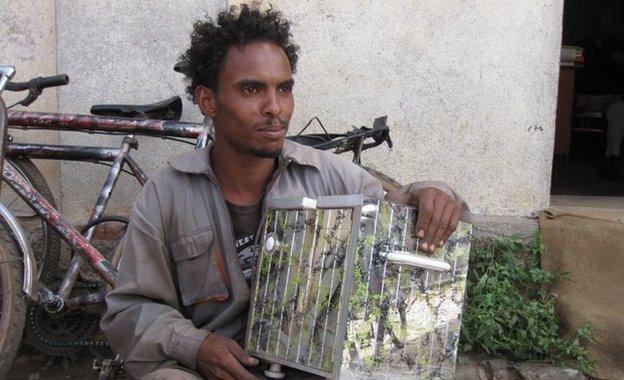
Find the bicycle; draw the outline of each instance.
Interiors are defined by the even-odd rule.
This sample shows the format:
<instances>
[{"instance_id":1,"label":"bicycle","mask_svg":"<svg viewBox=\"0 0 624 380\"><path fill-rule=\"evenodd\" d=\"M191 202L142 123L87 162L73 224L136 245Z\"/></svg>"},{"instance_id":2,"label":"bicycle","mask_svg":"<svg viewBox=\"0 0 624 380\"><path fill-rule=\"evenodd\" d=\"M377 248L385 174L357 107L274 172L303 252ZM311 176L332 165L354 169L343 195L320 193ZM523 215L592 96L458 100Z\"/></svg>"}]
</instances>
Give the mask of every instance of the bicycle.
<instances>
[{"instance_id":1,"label":"bicycle","mask_svg":"<svg viewBox=\"0 0 624 380\"><path fill-rule=\"evenodd\" d=\"M3 359L0 363L0 375L6 373L21 339L26 304L21 296L23 290L32 305L43 305L50 313L57 313L64 309L96 303L102 300L102 291L86 294L82 297L69 298L80 270L80 255L84 256L100 277L112 286L116 277L116 272L109 262L96 250L89 243L98 224L120 218L103 217L103 212L124 164L128 164L129 171L143 185L147 180L147 176L130 156L130 150L139 147L133 136L125 136L119 148L77 147L5 143L8 124L6 108L2 102L1 128L2 150L0 160L6 155L17 157L67 159L103 162L111 161L111 169L87 225L83 230L84 237L64 220L52 204L34 188L33 184L49 192L45 181L27 181L21 174L29 174L28 170L18 171L13 162L7 161L4 167L4 180L25 202L44 223L46 229L55 231L78 255L74 257L57 295L50 291L44 284L45 276L39 276L31 247L24 231L17 220L4 205L0 206L1 220L18 249L18 255L9 258L12 253L4 249L0 253L4 262L2 277L3 290L10 291L3 298L3 311L0 323L0 353ZM44 88L68 83L66 77L37 78L25 84L6 85L15 70L2 66L0 89L30 90L24 103L31 103ZM161 135L165 137L179 136L186 137L190 130L199 143L202 139L204 126L200 124L179 123L161 134L147 128L142 131L152 135ZM93 133L106 129L104 119L91 118ZM131 129L137 126L135 119L124 119L121 123ZM44 255L43 263L50 263L54 257ZM19 268L18 261L23 261L23 268ZM69 346L82 346L85 344L74 344ZM71 127L60 127L71 131ZM23 161L31 165L30 161Z\"/></svg>"},{"instance_id":2,"label":"bicycle","mask_svg":"<svg viewBox=\"0 0 624 380\"><path fill-rule=\"evenodd\" d=\"M2 180L14 190L48 227L70 246L76 253L57 293L52 292L37 275L37 264L24 232L19 223L6 207L0 207L0 221L9 231L19 250L19 257L11 257L7 249L0 249L0 263L3 263L2 291L8 291L7 296L3 295L2 316L0 323L0 354L9 360L0 363L0 375L8 370L6 363L11 361L19 344L24 317L22 312L27 305L20 292L25 293L30 303L38 306L50 315L103 302L103 289L70 298L80 269L82 257L109 286L114 286L117 274L115 266L88 242L99 224L113 219L103 216L106 205L124 164L128 164L129 171L143 185L148 178L129 154L132 149L139 148L134 135L143 135L177 139L182 138L198 139L196 145L204 144L209 137L207 126L203 124L156 120L143 120L87 115L75 115L6 111L6 107L0 96L0 165L3 171ZM72 227L44 196L30 185L9 160L3 165L5 154L15 157L69 159L88 161L112 161L110 172L89 220L81 233ZM76 147L5 143L8 126L30 129L42 128L125 135L120 148ZM314 141L322 148L329 149L334 148L339 152L350 151L354 152L354 161L358 162L361 151L387 142L390 146L389 129L385 124L385 118L378 118L372 129L363 127L345 134L300 134L291 139ZM13 74L15 69L0 65L0 94ZM85 339L73 342L65 346L73 348L87 346L92 343ZM62 83L47 81L48 87ZM364 141L370 138L374 139L370 144Z\"/></svg>"}]
</instances>

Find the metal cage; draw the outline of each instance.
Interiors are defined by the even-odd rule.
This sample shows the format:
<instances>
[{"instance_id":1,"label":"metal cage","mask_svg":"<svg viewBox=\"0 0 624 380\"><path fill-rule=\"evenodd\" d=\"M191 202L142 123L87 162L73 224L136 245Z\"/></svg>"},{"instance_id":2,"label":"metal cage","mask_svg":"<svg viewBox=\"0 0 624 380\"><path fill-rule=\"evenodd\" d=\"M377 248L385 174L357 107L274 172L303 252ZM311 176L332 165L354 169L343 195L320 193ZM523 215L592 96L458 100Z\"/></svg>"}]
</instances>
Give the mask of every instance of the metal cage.
<instances>
[{"instance_id":1,"label":"metal cage","mask_svg":"<svg viewBox=\"0 0 624 380\"><path fill-rule=\"evenodd\" d=\"M270 202L260 242L258 259L253 284L245 346L250 354L272 363L284 365L328 378L411 378L451 378L454 371L468 264L472 225L462 222L446 244L431 255L417 254L418 240L413 233L416 211L412 208L359 195L274 200Z\"/></svg>"}]
</instances>

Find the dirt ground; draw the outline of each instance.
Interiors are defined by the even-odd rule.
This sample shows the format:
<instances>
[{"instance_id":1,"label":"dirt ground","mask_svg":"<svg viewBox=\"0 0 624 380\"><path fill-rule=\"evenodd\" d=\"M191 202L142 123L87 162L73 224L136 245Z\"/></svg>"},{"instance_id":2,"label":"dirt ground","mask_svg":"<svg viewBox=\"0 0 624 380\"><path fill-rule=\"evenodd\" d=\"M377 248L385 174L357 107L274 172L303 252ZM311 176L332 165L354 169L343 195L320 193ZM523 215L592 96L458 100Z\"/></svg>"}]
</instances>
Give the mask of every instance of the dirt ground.
<instances>
[{"instance_id":1,"label":"dirt ground","mask_svg":"<svg viewBox=\"0 0 624 380\"><path fill-rule=\"evenodd\" d=\"M13 380L35 380L80 379L97 379L99 373L93 369L93 365L94 355L85 349L70 357L54 357L43 354L28 346L22 345L14 361L7 378ZM113 357L112 353L108 350L99 348L97 352L109 358ZM117 377L124 380L127 377Z\"/></svg>"},{"instance_id":2,"label":"dirt ground","mask_svg":"<svg viewBox=\"0 0 624 380\"><path fill-rule=\"evenodd\" d=\"M482 357L459 357L455 375L456 380L528 380L549 379L572 380L583 380L587 378L574 369L563 368L541 363L512 363L502 359L486 359ZM99 373L92 368L94 356L88 350L83 350L72 357L51 357L38 352L32 348L26 346L22 346L8 375L8 379L17 380L97 379ZM108 350L99 349L99 353L111 359L113 354ZM122 373L117 379L128 379Z\"/></svg>"}]
</instances>

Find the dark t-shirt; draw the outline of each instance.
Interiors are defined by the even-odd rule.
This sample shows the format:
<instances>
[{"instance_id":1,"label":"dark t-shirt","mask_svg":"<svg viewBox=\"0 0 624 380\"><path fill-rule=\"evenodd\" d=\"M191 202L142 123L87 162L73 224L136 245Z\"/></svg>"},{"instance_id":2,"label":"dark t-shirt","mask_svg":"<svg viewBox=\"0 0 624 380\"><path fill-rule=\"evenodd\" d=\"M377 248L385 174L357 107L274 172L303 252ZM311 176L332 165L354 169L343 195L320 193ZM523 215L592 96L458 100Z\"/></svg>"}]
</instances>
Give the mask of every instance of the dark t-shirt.
<instances>
[{"instance_id":1,"label":"dark t-shirt","mask_svg":"<svg viewBox=\"0 0 624 380\"><path fill-rule=\"evenodd\" d=\"M237 251L238 259L244 277L249 286L251 282L255 257L254 237L260 222L261 214L261 201L254 205L244 206L236 205L226 201L231 218L235 240L235 246Z\"/></svg>"}]
</instances>

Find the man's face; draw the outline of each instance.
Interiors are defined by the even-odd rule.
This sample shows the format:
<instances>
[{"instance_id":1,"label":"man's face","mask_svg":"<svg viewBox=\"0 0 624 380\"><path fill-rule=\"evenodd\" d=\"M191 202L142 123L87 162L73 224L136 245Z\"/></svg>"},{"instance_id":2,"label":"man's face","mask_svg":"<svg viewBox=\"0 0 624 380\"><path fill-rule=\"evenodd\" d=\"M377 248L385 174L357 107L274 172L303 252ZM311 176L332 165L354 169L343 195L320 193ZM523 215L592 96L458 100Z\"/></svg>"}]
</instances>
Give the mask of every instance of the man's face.
<instances>
[{"instance_id":1,"label":"man's face","mask_svg":"<svg viewBox=\"0 0 624 380\"><path fill-rule=\"evenodd\" d=\"M216 144L223 144L240 153L260 157L277 157L281 151L294 106L292 88L294 83L288 58L282 48L270 42L257 42L239 47L231 47L226 54L223 66L218 76L217 84L218 88L211 103L214 107L213 112L204 112L212 117L215 124Z\"/></svg>"}]
</instances>

